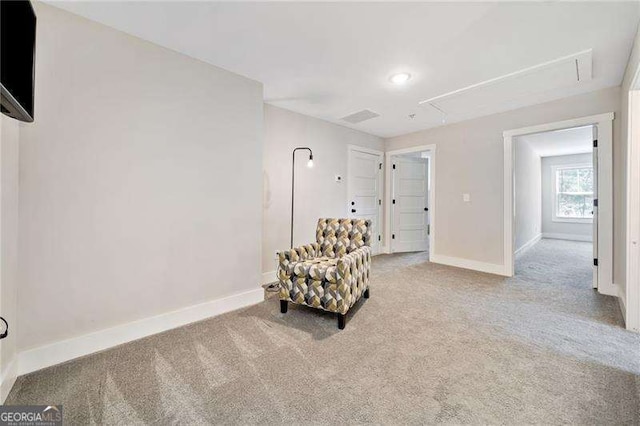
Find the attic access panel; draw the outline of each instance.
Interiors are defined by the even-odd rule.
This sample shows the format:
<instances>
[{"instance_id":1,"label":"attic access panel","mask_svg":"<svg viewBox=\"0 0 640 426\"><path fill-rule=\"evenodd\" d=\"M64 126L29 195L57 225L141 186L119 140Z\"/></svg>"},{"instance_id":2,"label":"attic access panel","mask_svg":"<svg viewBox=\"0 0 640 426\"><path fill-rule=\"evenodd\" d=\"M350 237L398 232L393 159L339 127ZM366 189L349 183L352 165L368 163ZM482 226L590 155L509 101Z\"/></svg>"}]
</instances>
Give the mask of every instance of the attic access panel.
<instances>
[{"instance_id":1,"label":"attic access panel","mask_svg":"<svg viewBox=\"0 0 640 426\"><path fill-rule=\"evenodd\" d=\"M419 102L424 106L430 106L448 115L465 115L479 109L489 109L534 95L583 83L592 79L592 51L588 50L499 77Z\"/></svg>"}]
</instances>

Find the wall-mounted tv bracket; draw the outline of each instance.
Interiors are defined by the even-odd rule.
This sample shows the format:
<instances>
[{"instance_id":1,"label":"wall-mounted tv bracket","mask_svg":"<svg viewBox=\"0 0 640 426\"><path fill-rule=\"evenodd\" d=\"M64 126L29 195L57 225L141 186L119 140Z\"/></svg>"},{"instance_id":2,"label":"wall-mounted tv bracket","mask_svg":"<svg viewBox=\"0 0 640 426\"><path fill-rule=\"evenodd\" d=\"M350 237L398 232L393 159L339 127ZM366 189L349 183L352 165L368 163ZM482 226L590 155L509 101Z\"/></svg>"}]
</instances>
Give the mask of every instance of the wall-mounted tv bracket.
<instances>
[{"instance_id":1,"label":"wall-mounted tv bracket","mask_svg":"<svg viewBox=\"0 0 640 426\"><path fill-rule=\"evenodd\" d=\"M2 317L0 317L0 319L4 324L4 330L0 335L0 339L7 337L8 333L8 324L6 320Z\"/></svg>"}]
</instances>

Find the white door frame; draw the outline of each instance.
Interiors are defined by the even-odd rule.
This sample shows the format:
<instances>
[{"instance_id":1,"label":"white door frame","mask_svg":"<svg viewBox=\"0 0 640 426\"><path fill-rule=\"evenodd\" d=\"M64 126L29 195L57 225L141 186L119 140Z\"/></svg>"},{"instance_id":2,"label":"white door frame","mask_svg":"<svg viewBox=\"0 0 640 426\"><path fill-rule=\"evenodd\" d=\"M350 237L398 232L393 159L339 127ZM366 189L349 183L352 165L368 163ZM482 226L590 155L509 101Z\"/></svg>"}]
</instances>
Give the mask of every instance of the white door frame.
<instances>
[{"instance_id":1,"label":"white door frame","mask_svg":"<svg viewBox=\"0 0 640 426\"><path fill-rule=\"evenodd\" d=\"M429 151L430 155L429 166L429 184L430 188L429 195L429 222L430 226L429 241L429 260L430 262L435 252L435 248L436 222L435 218L436 206L435 202L436 186L436 145L433 144L429 145L424 145L389 151L385 153L385 196L384 200L385 214L385 226L383 236L384 248L383 253L391 253L390 237L392 232L391 213L391 190L392 186L391 165L391 157L398 155L418 152Z\"/></svg>"},{"instance_id":2,"label":"white door frame","mask_svg":"<svg viewBox=\"0 0 640 426\"><path fill-rule=\"evenodd\" d=\"M351 153L354 151L362 152L378 156L380 164L382 164L382 169L380 169L377 176L378 184L378 199L383 200L384 189L383 185L384 181L383 177L384 171L384 152L377 150L350 144L347 147L347 188L346 217L350 217L350 212L351 206L348 201L353 199L353 190L352 179L350 179L352 167ZM382 203L379 203L377 208L378 212L378 231L384 241L384 233L383 208ZM383 241L378 241L378 250L376 254L384 253L383 246ZM373 234L371 238L375 238Z\"/></svg>"},{"instance_id":3,"label":"white door frame","mask_svg":"<svg viewBox=\"0 0 640 426\"><path fill-rule=\"evenodd\" d=\"M598 129L598 203L598 291L603 294L618 296L618 288L613 282L613 205L612 196L613 190L612 157L613 123L614 112L597 115L504 131L504 213L503 243L504 251L504 275L509 276L514 276L514 226L515 222L514 189L514 161L513 138L524 135L565 129L590 125L596 125Z\"/></svg>"},{"instance_id":4,"label":"white door frame","mask_svg":"<svg viewBox=\"0 0 640 426\"><path fill-rule=\"evenodd\" d=\"M639 68L630 86L628 105L628 123L627 136L628 140L627 153L627 220L626 227L627 231L626 252L626 292L620 295L625 316L625 324L627 329L640 332L640 118L634 119L634 113L640 111L640 68Z\"/></svg>"}]
</instances>

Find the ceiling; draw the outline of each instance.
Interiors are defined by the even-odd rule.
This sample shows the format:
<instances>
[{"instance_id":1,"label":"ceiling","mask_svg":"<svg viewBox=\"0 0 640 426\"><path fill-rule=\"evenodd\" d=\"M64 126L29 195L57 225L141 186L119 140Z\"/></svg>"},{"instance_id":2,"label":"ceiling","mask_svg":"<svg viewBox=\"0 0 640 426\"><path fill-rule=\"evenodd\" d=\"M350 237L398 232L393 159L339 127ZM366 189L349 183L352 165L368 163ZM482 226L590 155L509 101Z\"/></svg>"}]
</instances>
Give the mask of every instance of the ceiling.
<instances>
[{"instance_id":1,"label":"ceiling","mask_svg":"<svg viewBox=\"0 0 640 426\"><path fill-rule=\"evenodd\" d=\"M397 3L293 2L254 3L236 2L93 2L48 2L58 7L263 83L265 101L277 106L384 137L388 137L617 85L621 82L640 17L640 2ZM496 92L493 86L480 86L481 91L462 91L446 104L449 111L441 112L429 104L419 102L489 80L534 67L560 58L590 50L590 58L582 59L589 78L575 81L575 69L565 63L563 70L546 70L539 79L519 78L527 73L514 75ZM380 115L354 125L340 118L364 110L370 110ZM413 78L404 86L394 86L388 79L394 72L409 72Z\"/></svg>"},{"instance_id":2,"label":"ceiling","mask_svg":"<svg viewBox=\"0 0 640 426\"><path fill-rule=\"evenodd\" d=\"M555 156L586 153L592 152L592 131L592 126L586 126L582 127L574 128L528 135L518 137L518 141L524 141L541 157Z\"/></svg>"}]
</instances>

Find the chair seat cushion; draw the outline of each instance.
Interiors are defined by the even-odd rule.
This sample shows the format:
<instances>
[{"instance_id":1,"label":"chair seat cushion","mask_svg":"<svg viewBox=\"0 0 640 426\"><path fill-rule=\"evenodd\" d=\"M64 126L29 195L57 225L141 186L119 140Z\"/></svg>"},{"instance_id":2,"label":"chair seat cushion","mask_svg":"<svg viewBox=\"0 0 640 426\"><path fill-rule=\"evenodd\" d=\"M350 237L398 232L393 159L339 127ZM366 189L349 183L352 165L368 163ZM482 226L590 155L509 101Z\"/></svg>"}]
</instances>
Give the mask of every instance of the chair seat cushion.
<instances>
[{"instance_id":1,"label":"chair seat cushion","mask_svg":"<svg viewBox=\"0 0 640 426\"><path fill-rule=\"evenodd\" d=\"M308 277L315 281L326 281L330 283L335 283L337 279L337 268L338 258L323 256L321 257L312 258L297 262L293 266L293 273L298 277Z\"/></svg>"},{"instance_id":2,"label":"chair seat cushion","mask_svg":"<svg viewBox=\"0 0 640 426\"><path fill-rule=\"evenodd\" d=\"M338 287L338 274L337 265L340 258L324 256L303 260L295 262L292 267L293 275L290 281L285 282L283 289L287 295L293 302L335 312L342 310L347 311L349 300L345 301L343 295Z\"/></svg>"}]
</instances>

